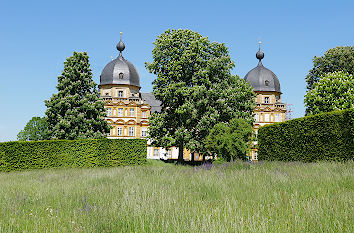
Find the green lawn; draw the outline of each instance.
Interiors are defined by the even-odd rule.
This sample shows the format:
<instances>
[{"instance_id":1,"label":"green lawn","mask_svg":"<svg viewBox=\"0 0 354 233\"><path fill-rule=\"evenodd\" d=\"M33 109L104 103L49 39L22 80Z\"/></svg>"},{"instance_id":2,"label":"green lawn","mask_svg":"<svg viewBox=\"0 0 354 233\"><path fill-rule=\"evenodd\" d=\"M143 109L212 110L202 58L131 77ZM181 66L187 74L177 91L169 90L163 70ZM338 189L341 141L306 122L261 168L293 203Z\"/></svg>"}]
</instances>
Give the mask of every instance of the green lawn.
<instances>
[{"instance_id":1,"label":"green lawn","mask_svg":"<svg viewBox=\"0 0 354 233\"><path fill-rule=\"evenodd\" d=\"M147 165L140 166L109 168L40 170L5 173L0 173L0 232L354 232L354 162L341 163L325 162L311 164L270 162L255 164L238 163L214 165L210 170L200 167L178 166L150 160Z\"/></svg>"}]
</instances>

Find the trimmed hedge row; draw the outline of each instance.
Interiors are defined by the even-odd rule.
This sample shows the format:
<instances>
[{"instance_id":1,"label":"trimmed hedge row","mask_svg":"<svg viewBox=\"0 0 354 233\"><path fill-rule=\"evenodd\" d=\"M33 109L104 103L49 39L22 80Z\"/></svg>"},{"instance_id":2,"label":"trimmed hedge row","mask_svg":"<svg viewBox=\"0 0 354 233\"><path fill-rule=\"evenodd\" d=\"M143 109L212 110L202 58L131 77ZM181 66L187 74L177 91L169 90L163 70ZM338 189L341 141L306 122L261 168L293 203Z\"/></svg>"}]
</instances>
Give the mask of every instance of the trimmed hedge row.
<instances>
[{"instance_id":1,"label":"trimmed hedge row","mask_svg":"<svg viewBox=\"0 0 354 233\"><path fill-rule=\"evenodd\" d=\"M259 148L258 156L259 160L301 161L308 162L323 160L338 161L353 160L354 154L354 109L345 110L319 114L291 120L285 122L264 126L259 129L258 140Z\"/></svg>"},{"instance_id":2,"label":"trimmed hedge row","mask_svg":"<svg viewBox=\"0 0 354 233\"><path fill-rule=\"evenodd\" d=\"M141 164L146 163L147 151L146 147L147 143L145 139L84 139L80 140L51 140L27 142L20 141L0 143L0 171L9 171L29 169L49 168L68 167L106 167L126 165Z\"/></svg>"}]
</instances>

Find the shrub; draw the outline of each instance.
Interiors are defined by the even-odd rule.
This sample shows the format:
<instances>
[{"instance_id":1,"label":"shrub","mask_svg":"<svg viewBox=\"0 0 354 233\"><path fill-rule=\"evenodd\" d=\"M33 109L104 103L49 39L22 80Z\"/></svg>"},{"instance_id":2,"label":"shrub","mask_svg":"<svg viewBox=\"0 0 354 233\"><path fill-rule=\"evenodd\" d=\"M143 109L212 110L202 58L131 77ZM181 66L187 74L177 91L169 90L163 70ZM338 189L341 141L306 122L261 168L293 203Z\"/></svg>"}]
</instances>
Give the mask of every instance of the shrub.
<instances>
[{"instance_id":1,"label":"shrub","mask_svg":"<svg viewBox=\"0 0 354 233\"><path fill-rule=\"evenodd\" d=\"M121 139L117 140L111 139L82 139L80 140L54 140L36 141L24 142L20 141L0 143L0 171L8 171L30 169L68 167L105 167L125 165L142 164L146 162L146 140L140 139Z\"/></svg>"},{"instance_id":2,"label":"shrub","mask_svg":"<svg viewBox=\"0 0 354 233\"><path fill-rule=\"evenodd\" d=\"M354 148L354 108L349 110L335 111L296 119L280 123L265 126L260 128L258 136L259 152L259 160L298 161L309 162L323 160L331 160L338 161L353 160Z\"/></svg>"}]
</instances>

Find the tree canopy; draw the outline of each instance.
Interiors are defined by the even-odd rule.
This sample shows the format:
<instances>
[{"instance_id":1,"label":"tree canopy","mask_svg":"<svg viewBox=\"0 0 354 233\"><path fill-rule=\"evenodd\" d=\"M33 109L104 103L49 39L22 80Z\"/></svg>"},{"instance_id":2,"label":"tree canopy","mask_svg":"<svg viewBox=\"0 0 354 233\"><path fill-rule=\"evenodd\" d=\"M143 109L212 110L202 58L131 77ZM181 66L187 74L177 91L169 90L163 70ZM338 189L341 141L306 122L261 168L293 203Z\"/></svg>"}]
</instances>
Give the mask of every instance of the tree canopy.
<instances>
[{"instance_id":1,"label":"tree canopy","mask_svg":"<svg viewBox=\"0 0 354 233\"><path fill-rule=\"evenodd\" d=\"M17 138L20 141L37 141L47 139L47 123L45 118L37 117L33 117L26 125L23 130L22 130L18 133Z\"/></svg>"},{"instance_id":2,"label":"tree canopy","mask_svg":"<svg viewBox=\"0 0 354 233\"><path fill-rule=\"evenodd\" d=\"M89 62L89 58L86 52L74 52L72 56L67 58L64 64L64 69L62 73L58 78L58 83L57 85L58 93L52 95L51 99L45 101L47 108L46 112L49 137L52 139L69 139L92 138L104 138L110 129L107 123L104 119L105 114L104 103L99 97L96 83L92 79L92 73Z\"/></svg>"},{"instance_id":3,"label":"tree canopy","mask_svg":"<svg viewBox=\"0 0 354 233\"><path fill-rule=\"evenodd\" d=\"M221 157L228 161L231 161L235 159L246 159L250 146L250 142L252 135L253 130L252 126L248 120L235 118L228 123L217 123L212 129L206 139L206 146L210 152L217 154L218 157Z\"/></svg>"},{"instance_id":4,"label":"tree canopy","mask_svg":"<svg viewBox=\"0 0 354 233\"><path fill-rule=\"evenodd\" d=\"M354 108L354 76L350 74L340 71L341 72L328 73L321 77L319 81L314 84L312 90L310 90L306 93L304 102L306 107L306 113L310 115L337 110L341 110L350 108Z\"/></svg>"},{"instance_id":5,"label":"tree canopy","mask_svg":"<svg viewBox=\"0 0 354 233\"><path fill-rule=\"evenodd\" d=\"M343 71L352 75L354 75L354 46L346 46L342 47L338 47L327 50L324 55L320 57L314 57L313 62L313 68L309 72L306 78L307 85L307 89L310 90L312 89L314 84L320 80L320 78L328 73L332 73L338 71Z\"/></svg>"},{"instance_id":6,"label":"tree canopy","mask_svg":"<svg viewBox=\"0 0 354 233\"><path fill-rule=\"evenodd\" d=\"M254 99L255 95L250 84L236 76L232 76L230 70L235 66L230 58L227 47L223 44L210 41L196 32L189 30L180 29L176 30L168 30L158 36L154 44L152 63L146 63L147 69L158 77L153 81L153 93L156 99L160 100L162 104L162 111L151 115L149 126L149 134L154 144L167 148L171 146L176 146L202 153L206 152L205 139L215 124L219 122L228 122L234 118L243 118L251 122L255 104ZM183 154L180 148L179 161L183 160Z\"/></svg>"}]
</instances>

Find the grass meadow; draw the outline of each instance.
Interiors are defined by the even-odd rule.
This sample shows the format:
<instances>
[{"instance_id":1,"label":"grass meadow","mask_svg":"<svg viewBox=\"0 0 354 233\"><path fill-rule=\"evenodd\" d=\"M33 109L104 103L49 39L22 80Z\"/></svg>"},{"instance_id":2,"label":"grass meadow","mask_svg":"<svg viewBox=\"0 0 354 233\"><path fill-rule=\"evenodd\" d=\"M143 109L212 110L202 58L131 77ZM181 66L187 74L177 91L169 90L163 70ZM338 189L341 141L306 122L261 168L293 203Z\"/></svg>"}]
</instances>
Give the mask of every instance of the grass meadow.
<instances>
[{"instance_id":1,"label":"grass meadow","mask_svg":"<svg viewBox=\"0 0 354 233\"><path fill-rule=\"evenodd\" d=\"M254 164L238 162L221 164L205 167L178 166L157 161L149 161L147 165L125 167L81 169L50 169L4 173L0 173L0 232L354 232L354 162L338 163L330 162L308 163L293 163L269 162Z\"/></svg>"}]
</instances>

